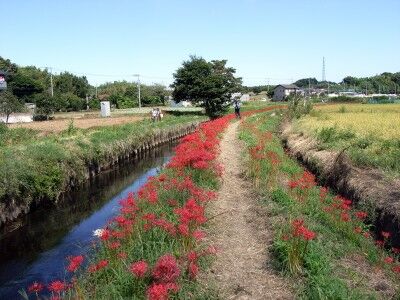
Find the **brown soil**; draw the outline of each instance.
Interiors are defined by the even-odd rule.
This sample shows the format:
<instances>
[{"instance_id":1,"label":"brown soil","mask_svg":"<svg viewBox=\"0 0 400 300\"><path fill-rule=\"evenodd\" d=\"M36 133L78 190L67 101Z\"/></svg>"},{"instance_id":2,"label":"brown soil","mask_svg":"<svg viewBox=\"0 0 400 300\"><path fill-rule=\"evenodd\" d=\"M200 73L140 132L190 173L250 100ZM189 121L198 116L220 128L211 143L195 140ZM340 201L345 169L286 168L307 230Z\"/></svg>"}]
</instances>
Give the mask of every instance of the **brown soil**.
<instances>
[{"instance_id":1,"label":"brown soil","mask_svg":"<svg viewBox=\"0 0 400 300\"><path fill-rule=\"evenodd\" d=\"M122 117L99 118L73 118L74 126L78 128L85 129L95 127L109 126L113 125L117 125L134 122L141 120L144 117L130 116L120 116ZM68 127L71 119L57 119L55 120L38 122L26 123L10 124L9 127L12 128L28 128L41 131L44 133L51 133L65 131Z\"/></svg>"},{"instance_id":2,"label":"brown soil","mask_svg":"<svg viewBox=\"0 0 400 300\"><path fill-rule=\"evenodd\" d=\"M239 122L235 122L229 126L221 143L221 154L219 160L224 167L223 182L218 199L208 207L208 214L216 216L212 221L209 238L211 243L217 247L218 251L216 260L208 274L206 274L207 280L218 287L218 296L223 299L293 299L287 283L276 273L270 264L269 247L271 246L272 238L269 228L267 212L258 201L249 183L244 179L241 163L241 146L236 136Z\"/></svg>"}]
</instances>

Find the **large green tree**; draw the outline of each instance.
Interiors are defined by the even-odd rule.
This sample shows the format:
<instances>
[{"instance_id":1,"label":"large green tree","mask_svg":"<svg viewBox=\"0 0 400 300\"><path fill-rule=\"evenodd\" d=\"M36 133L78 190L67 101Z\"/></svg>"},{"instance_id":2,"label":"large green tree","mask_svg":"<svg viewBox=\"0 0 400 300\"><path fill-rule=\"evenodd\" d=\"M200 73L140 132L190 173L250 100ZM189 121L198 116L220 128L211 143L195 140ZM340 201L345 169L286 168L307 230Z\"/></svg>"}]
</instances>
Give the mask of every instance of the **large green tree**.
<instances>
[{"instance_id":1,"label":"large green tree","mask_svg":"<svg viewBox=\"0 0 400 300\"><path fill-rule=\"evenodd\" d=\"M16 96L15 97L11 91L0 91L0 114L4 114L6 117L6 123L8 123L9 117L12 113L18 112L22 111L24 107L23 105Z\"/></svg>"},{"instance_id":2,"label":"large green tree","mask_svg":"<svg viewBox=\"0 0 400 300\"><path fill-rule=\"evenodd\" d=\"M174 89L172 95L176 102L187 100L204 107L207 115L213 118L220 116L226 111L230 103L231 94L239 89L241 85L241 79L234 76L236 69L226 66L227 60L214 60L209 62L200 57L191 56L189 60L183 62L183 65L174 74L174 83L170 86Z\"/></svg>"}]
</instances>

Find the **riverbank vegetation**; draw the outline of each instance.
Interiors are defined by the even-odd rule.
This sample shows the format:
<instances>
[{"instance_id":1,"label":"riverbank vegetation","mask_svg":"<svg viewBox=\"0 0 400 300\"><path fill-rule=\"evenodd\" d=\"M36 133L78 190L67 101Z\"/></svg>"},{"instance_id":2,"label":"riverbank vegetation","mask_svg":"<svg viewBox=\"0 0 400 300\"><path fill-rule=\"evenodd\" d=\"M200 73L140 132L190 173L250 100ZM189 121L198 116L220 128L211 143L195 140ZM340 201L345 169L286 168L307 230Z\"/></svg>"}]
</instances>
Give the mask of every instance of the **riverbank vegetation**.
<instances>
[{"instance_id":1,"label":"riverbank vegetation","mask_svg":"<svg viewBox=\"0 0 400 300\"><path fill-rule=\"evenodd\" d=\"M202 124L198 131L183 138L176 149L176 154L166 168L159 176L151 178L137 193L121 201L120 214L110 221L108 226L94 232L98 239L96 243L96 251L85 269L75 278L75 273L85 262L86 258L79 256L69 258L67 270L72 276L71 284L63 281L55 280L48 285L47 289L54 296L62 296L67 299L146 299L167 299L168 296L175 299L191 299L195 295L197 299L213 299L212 291L203 289L195 281L200 269L207 264L209 256L215 254L216 249L211 245L205 245L202 241L205 236L203 229L206 225L205 206L216 197L215 191L219 184L219 177L222 171L220 166L215 161L218 153L219 135L234 116L230 115L219 119ZM40 293L44 288L43 283L33 283L26 291L31 294Z\"/></svg>"},{"instance_id":2,"label":"riverbank vegetation","mask_svg":"<svg viewBox=\"0 0 400 300\"><path fill-rule=\"evenodd\" d=\"M145 143L151 144L156 134L168 136L191 124L195 125L207 119L203 116L190 115L192 116L166 116L162 121L153 123L149 120L143 120L138 122L121 125L88 129L79 129L74 126L72 121L67 129L60 134L52 134L41 137L40 132L24 128L8 129L4 124L0 128L0 211L4 223L6 216L2 214L8 211L13 214L13 207L8 207L21 205L26 208L33 202L38 202L44 199L56 201L62 192L87 179L90 171L95 171L116 161L121 157L126 157Z\"/></svg>"},{"instance_id":3,"label":"riverbank vegetation","mask_svg":"<svg viewBox=\"0 0 400 300\"><path fill-rule=\"evenodd\" d=\"M262 199L262 203L268 207L274 233L273 253L277 270L291 278L298 298L311 299L380 299L397 298L399 294L399 281L400 265L398 259L399 248L391 248L391 232L376 232L376 242L372 237L374 228L370 225L374 218L374 212L367 207L357 206L350 200L334 194L325 187L318 186L313 175L305 170L285 153L280 140L275 133L280 122L279 114L264 113L248 118L242 125L241 138L247 146L245 157L247 164L247 176L252 180Z\"/></svg>"},{"instance_id":4,"label":"riverbank vegetation","mask_svg":"<svg viewBox=\"0 0 400 300\"><path fill-rule=\"evenodd\" d=\"M332 149L338 151L345 151L356 164L360 166L376 167L384 171L390 175L396 176L400 175L400 133L398 129L400 126L400 104L356 104L352 105L340 104L335 105L324 105L316 106L311 113L293 122L294 131L303 133L316 139L322 149Z\"/></svg>"}]
</instances>

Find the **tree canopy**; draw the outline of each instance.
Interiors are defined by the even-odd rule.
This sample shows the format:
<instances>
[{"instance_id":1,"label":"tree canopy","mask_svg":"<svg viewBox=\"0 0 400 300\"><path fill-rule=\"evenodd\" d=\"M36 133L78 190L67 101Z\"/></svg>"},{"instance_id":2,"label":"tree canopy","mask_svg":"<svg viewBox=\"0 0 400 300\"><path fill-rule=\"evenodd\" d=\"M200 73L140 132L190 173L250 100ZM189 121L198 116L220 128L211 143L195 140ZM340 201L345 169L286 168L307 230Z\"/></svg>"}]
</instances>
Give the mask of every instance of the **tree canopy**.
<instances>
[{"instance_id":1,"label":"tree canopy","mask_svg":"<svg viewBox=\"0 0 400 300\"><path fill-rule=\"evenodd\" d=\"M23 109L23 105L16 96L14 96L12 92L8 91L0 91L0 114L4 114L6 117L6 123L8 123L9 116L13 113L22 111Z\"/></svg>"},{"instance_id":2,"label":"tree canopy","mask_svg":"<svg viewBox=\"0 0 400 300\"><path fill-rule=\"evenodd\" d=\"M230 104L231 94L239 89L241 85L241 79L234 76L236 69L226 66L227 60L212 60L210 63L201 57L191 56L189 60L183 62L183 65L174 74L174 82L171 86L173 90L172 96L176 102L188 100L205 108L206 114L212 118L222 115Z\"/></svg>"}]
</instances>

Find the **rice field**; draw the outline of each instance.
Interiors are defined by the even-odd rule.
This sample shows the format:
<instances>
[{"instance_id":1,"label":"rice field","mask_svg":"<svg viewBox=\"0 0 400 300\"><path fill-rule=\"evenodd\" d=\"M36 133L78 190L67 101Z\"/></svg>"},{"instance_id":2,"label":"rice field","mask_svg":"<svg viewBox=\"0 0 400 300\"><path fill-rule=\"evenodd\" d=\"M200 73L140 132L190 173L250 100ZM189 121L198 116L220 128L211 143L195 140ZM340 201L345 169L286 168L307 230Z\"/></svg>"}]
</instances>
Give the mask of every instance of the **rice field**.
<instances>
[{"instance_id":1,"label":"rice field","mask_svg":"<svg viewBox=\"0 0 400 300\"><path fill-rule=\"evenodd\" d=\"M400 139L400 104L339 104L335 105L328 105L315 107L312 113L305 117L300 119L297 125L300 130L310 133L315 133L325 127L336 127L343 130L349 130L358 136L369 137L369 136L381 139Z\"/></svg>"},{"instance_id":2,"label":"rice field","mask_svg":"<svg viewBox=\"0 0 400 300\"><path fill-rule=\"evenodd\" d=\"M309 115L302 117L294 122L294 130L315 137L323 148L337 150L339 151L344 150L357 165L378 168L382 170L391 176L400 177L400 104L336 104L334 105L328 105L318 106L313 109Z\"/></svg>"}]
</instances>

